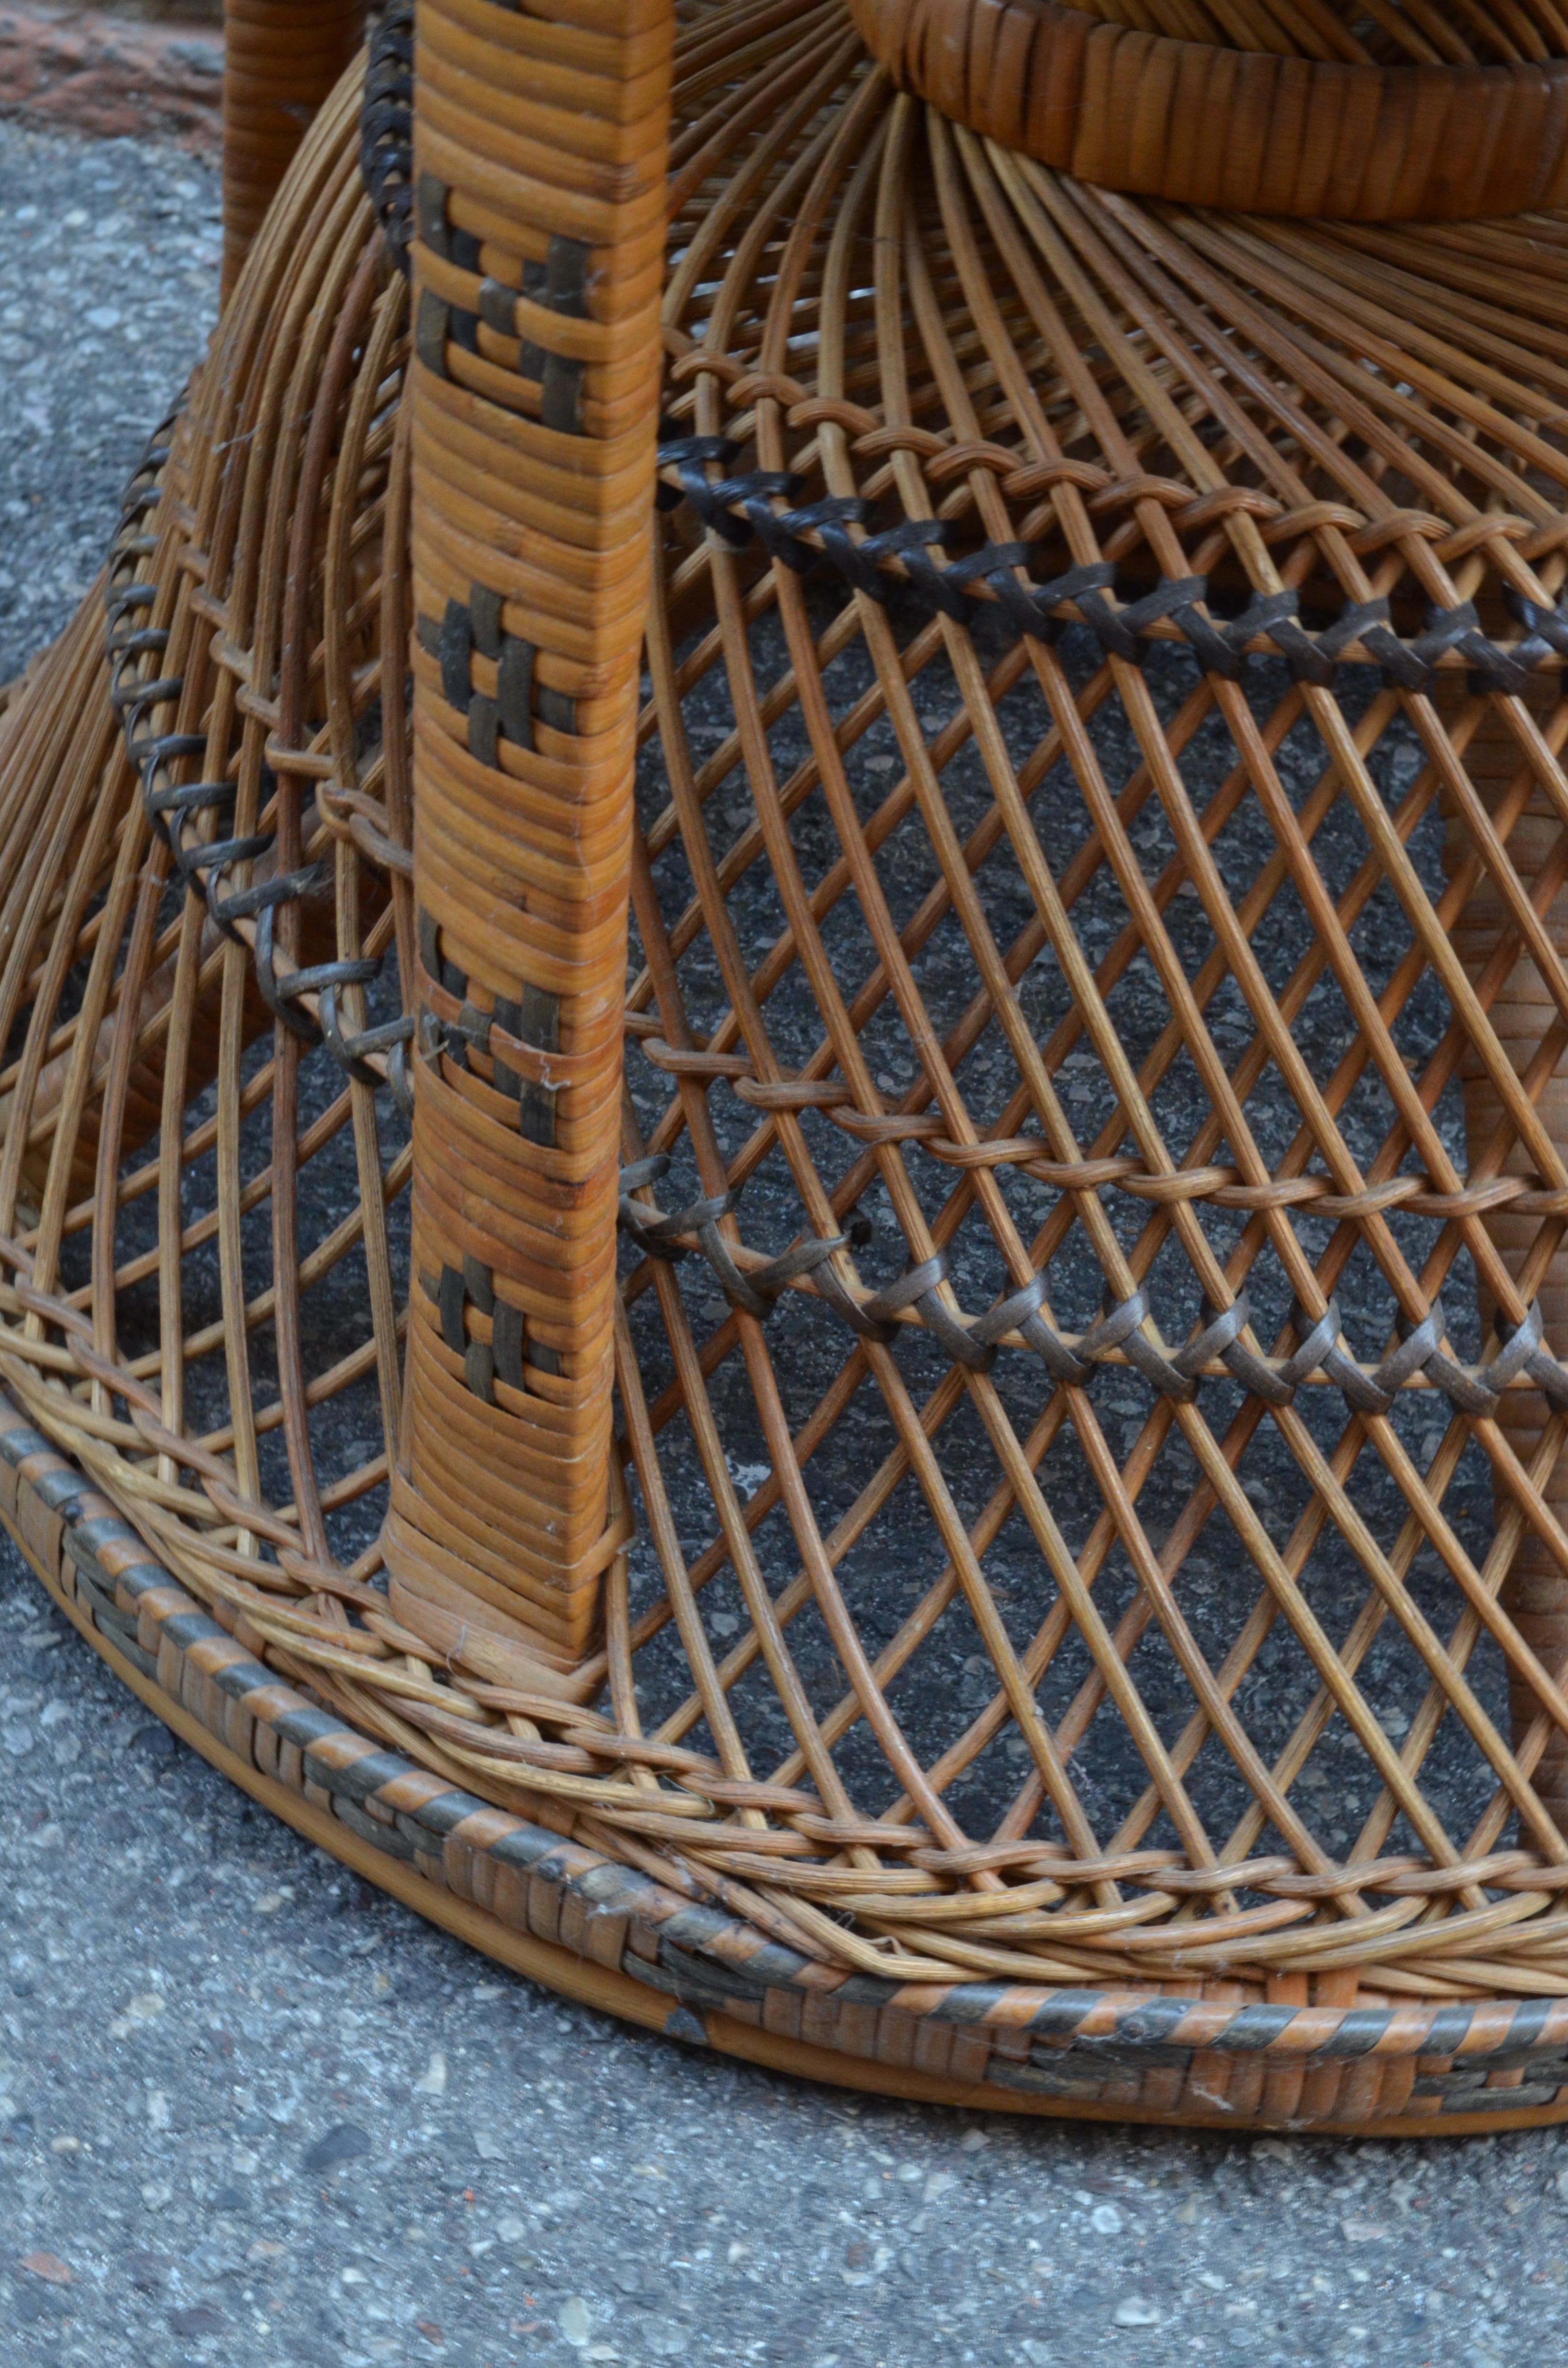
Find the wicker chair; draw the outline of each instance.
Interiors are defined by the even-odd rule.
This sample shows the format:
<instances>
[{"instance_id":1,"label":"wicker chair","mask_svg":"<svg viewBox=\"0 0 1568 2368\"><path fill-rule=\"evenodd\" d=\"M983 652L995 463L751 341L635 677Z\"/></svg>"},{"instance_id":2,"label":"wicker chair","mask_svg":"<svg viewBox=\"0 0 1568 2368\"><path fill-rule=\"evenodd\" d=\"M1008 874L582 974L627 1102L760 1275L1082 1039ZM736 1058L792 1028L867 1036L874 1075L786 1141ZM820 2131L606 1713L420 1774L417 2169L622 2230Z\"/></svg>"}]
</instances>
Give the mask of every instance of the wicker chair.
<instances>
[{"instance_id":1,"label":"wicker chair","mask_svg":"<svg viewBox=\"0 0 1568 2368\"><path fill-rule=\"evenodd\" d=\"M232 294L208 360L132 483L102 588L0 718L0 1508L54 1599L130 1686L256 1798L384 1886L519 1970L676 2037L846 2083L981 2106L1222 2123L1451 2134L1568 2117L1568 26L1552 8L1153 0L1118 19L1040 0L723 0L419 3L417 44L396 7L324 105L279 188L278 92L319 93L355 28L290 0L248 0L230 65Z\"/></svg>"}]
</instances>

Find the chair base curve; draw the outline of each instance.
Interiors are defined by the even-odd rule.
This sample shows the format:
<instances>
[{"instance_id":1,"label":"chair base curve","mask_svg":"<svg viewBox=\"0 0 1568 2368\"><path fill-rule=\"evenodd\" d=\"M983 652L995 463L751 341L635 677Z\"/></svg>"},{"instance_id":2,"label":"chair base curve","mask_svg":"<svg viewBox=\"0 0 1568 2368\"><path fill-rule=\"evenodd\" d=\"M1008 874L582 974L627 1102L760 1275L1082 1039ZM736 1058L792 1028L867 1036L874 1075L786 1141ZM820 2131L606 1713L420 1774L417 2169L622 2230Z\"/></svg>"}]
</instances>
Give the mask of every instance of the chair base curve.
<instances>
[{"instance_id":1,"label":"chair base curve","mask_svg":"<svg viewBox=\"0 0 1568 2368\"><path fill-rule=\"evenodd\" d=\"M1488 2000L1415 2010L1228 2009L1211 2000L1013 1990L989 1984L918 1996L823 1966L796 1981L768 1979L762 1967L779 1952L722 1912L689 1901L577 1844L474 1799L364 1736L260 1665L191 1598L79 1471L0 1395L0 1520L53 1602L120 1680L178 1736L271 1813L392 1896L495 1961L563 1996L675 2040L799 2078L930 2104L1069 2118L1322 2135L1460 2137L1568 2122L1568 1999ZM1456 2053L1416 2052L1421 2014ZM1406 2110L1379 2110L1381 2091Z\"/></svg>"}]
</instances>

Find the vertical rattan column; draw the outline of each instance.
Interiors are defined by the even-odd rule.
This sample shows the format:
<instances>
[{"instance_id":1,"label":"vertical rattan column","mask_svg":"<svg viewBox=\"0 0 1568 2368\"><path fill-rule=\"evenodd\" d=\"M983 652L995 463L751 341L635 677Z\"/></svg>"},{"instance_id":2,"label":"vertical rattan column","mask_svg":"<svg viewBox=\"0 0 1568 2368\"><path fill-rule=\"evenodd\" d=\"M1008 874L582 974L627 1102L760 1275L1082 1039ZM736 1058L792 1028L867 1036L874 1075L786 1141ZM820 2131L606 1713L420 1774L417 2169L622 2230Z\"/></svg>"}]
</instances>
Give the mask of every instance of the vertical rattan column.
<instances>
[{"instance_id":1,"label":"vertical rattan column","mask_svg":"<svg viewBox=\"0 0 1568 2368\"><path fill-rule=\"evenodd\" d=\"M361 37L367 0L225 0L225 37L222 103L223 171L223 295L232 289L256 230L316 109L336 83Z\"/></svg>"},{"instance_id":2,"label":"vertical rattan column","mask_svg":"<svg viewBox=\"0 0 1568 2368\"><path fill-rule=\"evenodd\" d=\"M600 1578L615 1545L609 1497L611 1326L633 735L650 554L671 19L665 0L559 0L524 14L481 0L421 0L416 20L414 431L415 876L420 963L409 1355L404 1443L384 1538L395 1609L415 1630L476 1666L534 1683L565 1684L595 1633Z\"/></svg>"},{"instance_id":3,"label":"vertical rattan column","mask_svg":"<svg viewBox=\"0 0 1568 2368\"><path fill-rule=\"evenodd\" d=\"M1484 993L1493 970L1491 1023L1519 1073L1533 1079L1538 1108L1555 1143L1568 1143L1568 1066L1550 1061L1557 1009L1533 959L1517 946L1510 962L1503 949L1510 920L1498 890L1483 871L1466 901L1454 936L1469 973ZM1503 718L1489 706L1464 750L1465 767L1490 812L1496 817L1521 880L1535 888L1553 945L1568 962L1568 848L1560 814ZM1531 1646L1550 1670L1560 1676L1568 1661L1568 1580L1541 1540L1527 1529L1516 1548L1504 1586L1504 1601ZM1502 1104L1478 1056L1468 1051L1461 1060L1468 1152L1473 1171L1483 1177L1528 1167L1517 1144L1498 1159ZM1568 1227L1564 1224L1564 1245L1551 1258L1535 1294L1549 1344L1559 1358L1568 1351ZM1506 1393L1498 1417L1516 1453L1528 1464L1539 1448L1549 1407L1534 1391ZM1487 1219L1488 1228L1516 1275L1537 1250L1542 1212L1527 1204L1525 1210L1501 1208ZM1552 1731L1533 1781L1557 1819L1568 1830L1568 1740ZM1529 1687L1516 1676L1512 1691L1516 1741L1537 1725L1540 1705ZM1568 1523L1568 1456L1562 1456L1546 1481L1544 1493L1560 1519ZM1552 672L1528 700L1539 724L1548 727L1560 696L1559 677ZM1468 842L1450 820L1448 856L1450 870L1465 860ZM1469 696L1456 683L1440 702L1457 719ZM1495 1498L1499 1520L1510 1516L1511 1498L1500 1488ZM1494 1311L1483 1296L1483 1321L1490 1323Z\"/></svg>"}]
</instances>

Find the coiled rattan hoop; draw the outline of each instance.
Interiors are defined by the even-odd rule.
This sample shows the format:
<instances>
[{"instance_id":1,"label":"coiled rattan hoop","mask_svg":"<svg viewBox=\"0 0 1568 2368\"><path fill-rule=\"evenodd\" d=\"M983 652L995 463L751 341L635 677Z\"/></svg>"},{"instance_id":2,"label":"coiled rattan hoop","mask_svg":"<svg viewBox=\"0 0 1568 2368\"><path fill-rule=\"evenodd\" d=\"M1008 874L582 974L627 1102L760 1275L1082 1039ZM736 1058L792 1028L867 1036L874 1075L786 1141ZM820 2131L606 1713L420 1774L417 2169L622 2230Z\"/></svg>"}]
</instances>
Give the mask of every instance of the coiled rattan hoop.
<instances>
[{"instance_id":1,"label":"coiled rattan hoop","mask_svg":"<svg viewBox=\"0 0 1568 2368\"><path fill-rule=\"evenodd\" d=\"M1137 12L1061 5L1049 0L848 0L867 48L898 83L974 131L1095 185L1176 202L1313 219L1466 221L1562 205L1568 191L1568 67L1561 19L1543 8L1522 38L1520 25L1477 9L1451 27L1429 10L1418 22L1392 8L1372 22L1324 6L1310 24L1257 6L1250 41L1230 14L1209 40L1181 37L1207 10L1171 5L1157 27Z\"/></svg>"}]
</instances>

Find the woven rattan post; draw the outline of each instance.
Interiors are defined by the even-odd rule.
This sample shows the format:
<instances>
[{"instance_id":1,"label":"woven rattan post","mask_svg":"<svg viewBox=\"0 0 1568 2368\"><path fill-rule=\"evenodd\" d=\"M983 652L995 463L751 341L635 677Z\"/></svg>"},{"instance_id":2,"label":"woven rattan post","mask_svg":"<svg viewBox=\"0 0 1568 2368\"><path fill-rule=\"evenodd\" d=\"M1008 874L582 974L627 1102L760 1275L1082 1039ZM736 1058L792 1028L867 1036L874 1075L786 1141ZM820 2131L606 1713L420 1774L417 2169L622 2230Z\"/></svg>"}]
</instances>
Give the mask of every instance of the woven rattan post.
<instances>
[{"instance_id":1,"label":"woven rattan post","mask_svg":"<svg viewBox=\"0 0 1568 2368\"><path fill-rule=\"evenodd\" d=\"M1140 0L1138 26L1048 0L682 0L676 27L624 0L392 0L287 171L204 363L131 484L103 583L0 721L0 1510L53 1597L129 1686L279 1816L506 1963L683 2040L892 2093L1019 2110L1366 2132L1496 2129L1568 2117L1568 477L1559 426L1568 399L1568 40L1550 0L1355 9L1349 0Z\"/></svg>"},{"instance_id":2,"label":"woven rattan post","mask_svg":"<svg viewBox=\"0 0 1568 2368\"><path fill-rule=\"evenodd\" d=\"M367 0L225 0L222 103L222 293L231 292L249 247L309 123L338 81L361 40Z\"/></svg>"},{"instance_id":3,"label":"woven rattan post","mask_svg":"<svg viewBox=\"0 0 1568 2368\"><path fill-rule=\"evenodd\" d=\"M407 1422L385 1538L393 1609L412 1630L489 1676L567 1684L594 1638L605 1564L625 1539L610 1490L611 1380L622 1030L637 681L649 576L670 40L668 0L567 0L558 15L506 14L480 0L426 0L417 19L414 273L415 877L420 966Z\"/></svg>"}]
</instances>

